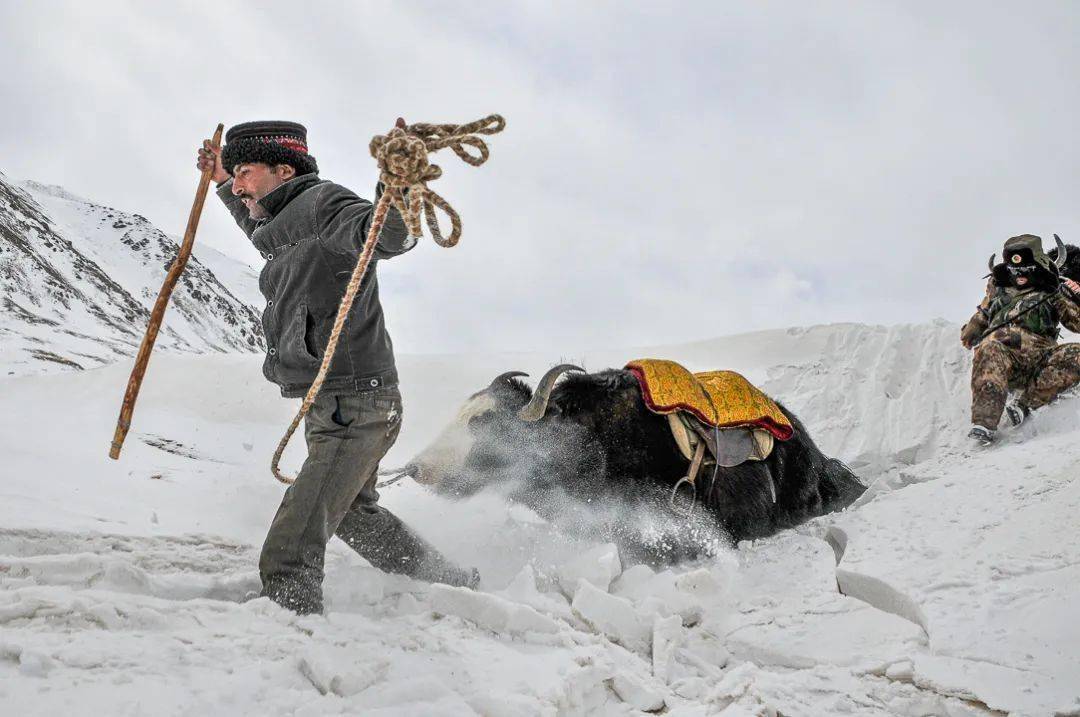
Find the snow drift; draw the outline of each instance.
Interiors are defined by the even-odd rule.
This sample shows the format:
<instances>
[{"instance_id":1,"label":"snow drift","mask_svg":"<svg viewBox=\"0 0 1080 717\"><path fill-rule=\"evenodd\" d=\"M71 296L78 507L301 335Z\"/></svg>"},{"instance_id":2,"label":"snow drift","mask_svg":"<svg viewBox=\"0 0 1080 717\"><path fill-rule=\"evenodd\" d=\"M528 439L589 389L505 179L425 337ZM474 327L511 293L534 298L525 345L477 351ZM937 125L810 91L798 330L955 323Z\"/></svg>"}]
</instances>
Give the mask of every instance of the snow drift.
<instances>
[{"instance_id":1,"label":"snow drift","mask_svg":"<svg viewBox=\"0 0 1080 717\"><path fill-rule=\"evenodd\" d=\"M779 535L722 552L711 561L662 572L621 564L611 547L565 536L532 513L489 495L451 504L408 482L385 490L383 501L456 560L479 567L485 579L477 592L418 583L375 571L336 541L328 552L327 615L299 618L263 600L242 601L257 586L256 551L282 492L268 472L269 455L295 407L261 379L256 355L158 355L151 365L126 451L119 464L106 459L113 415L129 368L121 363L86 372L0 379L0 454L5 458L0 527L0 698L16 714L132 714L617 715L663 711L670 715L962 715L1079 713L1080 680L1071 612L1080 544L1077 530L1080 411L1071 399L1040 413L1020 431L1006 431L992 453L965 446L968 356L957 347L957 326L940 322L900 327L841 325L764 332L686 345L573 356L593 370L645 355L676 359L695 370L730 368L743 372L801 415L823 450L844 460L874 486L855 508ZM401 464L431 438L469 394L510 368L540 373L565 355L405 356L399 360L405 404L404 431L387 463ZM295 466L303 454L299 446L284 459Z\"/></svg>"}]
</instances>

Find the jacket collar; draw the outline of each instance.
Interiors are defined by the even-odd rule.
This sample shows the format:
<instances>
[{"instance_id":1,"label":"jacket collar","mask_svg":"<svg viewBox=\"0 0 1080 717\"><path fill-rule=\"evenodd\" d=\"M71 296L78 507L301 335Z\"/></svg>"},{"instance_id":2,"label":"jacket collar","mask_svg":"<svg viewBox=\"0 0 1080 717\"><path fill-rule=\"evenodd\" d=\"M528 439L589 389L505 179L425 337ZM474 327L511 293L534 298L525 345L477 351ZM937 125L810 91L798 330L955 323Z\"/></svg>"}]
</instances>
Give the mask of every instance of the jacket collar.
<instances>
[{"instance_id":1,"label":"jacket collar","mask_svg":"<svg viewBox=\"0 0 1080 717\"><path fill-rule=\"evenodd\" d=\"M259 200L258 204L262 207L274 218L287 204L304 191L320 181L316 172L295 177L283 183Z\"/></svg>"}]
</instances>

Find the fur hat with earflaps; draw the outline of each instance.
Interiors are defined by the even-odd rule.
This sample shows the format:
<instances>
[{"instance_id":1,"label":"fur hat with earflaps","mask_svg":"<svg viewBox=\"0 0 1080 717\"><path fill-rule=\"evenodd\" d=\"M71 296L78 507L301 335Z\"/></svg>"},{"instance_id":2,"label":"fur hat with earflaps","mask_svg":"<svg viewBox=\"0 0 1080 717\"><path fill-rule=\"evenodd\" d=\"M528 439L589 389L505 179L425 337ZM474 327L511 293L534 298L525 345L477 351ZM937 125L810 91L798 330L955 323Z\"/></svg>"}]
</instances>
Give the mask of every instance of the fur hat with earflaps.
<instances>
[{"instance_id":1,"label":"fur hat with earflaps","mask_svg":"<svg viewBox=\"0 0 1080 717\"><path fill-rule=\"evenodd\" d=\"M264 163L270 165L286 164L292 166L298 175L318 173L317 161L308 152L306 128L301 124L285 121L255 121L235 125L227 131L222 152L222 166L231 175L237 165L248 163Z\"/></svg>"},{"instance_id":2,"label":"fur hat with earflaps","mask_svg":"<svg viewBox=\"0 0 1080 717\"><path fill-rule=\"evenodd\" d=\"M1058 287L1059 277L1059 268L1056 261L1045 253L1040 236L1024 234L1006 240L1003 250L1003 262L993 266L993 257L991 257L991 267L994 283L1000 286L1016 286L1016 279L1021 276L1028 278L1025 287L1050 290Z\"/></svg>"}]
</instances>

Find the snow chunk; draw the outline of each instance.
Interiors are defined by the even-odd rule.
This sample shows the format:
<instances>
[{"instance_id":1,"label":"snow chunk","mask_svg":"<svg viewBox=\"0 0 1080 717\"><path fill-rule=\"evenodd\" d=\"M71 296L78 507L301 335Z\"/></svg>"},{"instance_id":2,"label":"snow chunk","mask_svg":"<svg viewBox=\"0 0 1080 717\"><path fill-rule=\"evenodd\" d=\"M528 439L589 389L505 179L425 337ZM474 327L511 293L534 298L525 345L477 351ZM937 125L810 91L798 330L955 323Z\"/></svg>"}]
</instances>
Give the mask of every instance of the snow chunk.
<instances>
[{"instance_id":1,"label":"snow chunk","mask_svg":"<svg viewBox=\"0 0 1080 717\"><path fill-rule=\"evenodd\" d=\"M354 664L355 653L341 649L335 650L327 648L309 650L300 660L298 668L302 675L323 695L333 694L342 697L349 697L357 694L371 686L380 679L381 670L370 666Z\"/></svg>"},{"instance_id":2,"label":"snow chunk","mask_svg":"<svg viewBox=\"0 0 1080 717\"><path fill-rule=\"evenodd\" d=\"M722 592L722 588L712 571L702 568L680 575L675 581L676 588L688 594L705 598L719 596Z\"/></svg>"},{"instance_id":3,"label":"snow chunk","mask_svg":"<svg viewBox=\"0 0 1080 717\"><path fill-rule=\"evenodd\" d=\"M635 652L645 652L648 648L651 629L638 613L630 601L607 593L582 578L579 583L572 602L572 609L590 626L613 641Z\"/></svg>"},{"instance_id":4,"label":"snow chunk","mask_svg":"<svg viewBox=\"0 0 1080 717\"><path fill-rule=\"evenodd\" d=\"M884 675L890 680L912 682L914 675L914 668L911 660L905 660L888 665Z\"/></svg>"},{"instance_id":5,"label":"snow chunk","mask_svg":"<svg viewBox=\"0 0 1080 717\"><path fill-rule=\"evenodd\" d=\"M718 683L713 686L706 699L723 707L729 706L749 691L753 685L754 679L758 672L758 668L752 662L746 662L726 671ZM769 711L762 714L775 714L772 708L766 707Z\"/></svg>"},{"instance_id":6,"label":"snow chunk","mask_svg":"<svg viewBox=\"0 0 1080 717\"><path fill-rule=\"evenodd\" d=\"M22 651L19 657L19 672L23 675L30 677L46 677L50 671L54 666L54 660L49 656L39 651L26 649Z\"/></svg>"},{"instance_id":7,"label":"snow chunk","mask_svg":"<svg viewBox=\"0 0 1080 717\"><path fill-rule=\"evenodd\" d=\"M679 576L669 569L658 573L647 579L643 576L619 585L621 596L632 601L641 613L663 616L678 615L686 627L701 623L706 608L719 602L721 592L717 581L706 569L700 569Z\"/></svg>"},{"instance_id":8,"label":"snow chunk","mask_svg":"<svg viewBox=\"0 0 1080 717\"><path fill-rule=\"evenodd\" d=\"M615 544L608 543L596 547L587 551L577 559L559 567L557 576L560 587L569 596L574 593L580 580L585 580L603 591L608 591L612 581L623 571Z\"/></svg>"},{"instance_id":9,"label":"snow chunk","mask_svg":"<svg viewBox=\"0 0 1080 717\"><path fill-rule=\"evenodd\" d=\"M520 635L531 633L553 634L559 631L559 622L528 606L511 602L495 595L473 591L467 588L453 587L441 584L431 585L430 596L433 611L438 613L457 616L475 623L481 627L500 634L506 633Z\"/></svg>"},{"instance_id":10,"label":"snow chunk","mask_svg":"<svg viewBox=\"0 0 1080 717\"><path fill-rule=\"evenodd\" d=\"M544 614L567 620L573 617L569 606L562 596L557 593L541 593L537 586L536 575L535 571L531 565L525 565L505 589L494 593L515 603L520 603L531 607Z\"/></svg>"},{"instance_id":11,"label":"snow chunk","mask_svg":"<svg viewBox=\"0 0 1080 717\"><path fill-rule=\"evenodd\" d=\"M657 574L649 566L642 564L638 564L626 569L615 581L612 585L610 591L618 595L625 597L630 597L626 593L632 593L650 581Z\"/></svg>"},{"instance_id":12,"label":"snow chunk","mask_svg":"<svg viewBox=\"0 0 1080 717\"><path fill-rule=\"evenodd\" d=\"M622 701L634 708L646 712L655 712L663 708L665 704L664 696L658 691L653 689L626 673L619 673L612 679L612 688Z\"/></svg>"},{"instance_id":13,"label":"snow chunk","mask_svg":"<svg viewBox=\"0 0 1080 717\"><path fill-rule=\"evenodd\" d=\"M652 668L654 677L666 684L668 683L670 665L675 651L683 641L683 628L681 619L677 615L667 617L656 617L653 622L652 635Z\"/></svg>"},{"instance_id":14,"label":"snow chunk","mask_svg":"<svg viewBox=\"0 0 1080 717\"><path fill-rule=\"evenodd\" d=\"M557 714L576 715L589 715L601 713L604 706L610 699L609 685L615 674L609 660L592 655L582 655L574 658L575 667L559 670L562 676L562 682L557 693L553 695Z\"/></svg>"}]
</instances>

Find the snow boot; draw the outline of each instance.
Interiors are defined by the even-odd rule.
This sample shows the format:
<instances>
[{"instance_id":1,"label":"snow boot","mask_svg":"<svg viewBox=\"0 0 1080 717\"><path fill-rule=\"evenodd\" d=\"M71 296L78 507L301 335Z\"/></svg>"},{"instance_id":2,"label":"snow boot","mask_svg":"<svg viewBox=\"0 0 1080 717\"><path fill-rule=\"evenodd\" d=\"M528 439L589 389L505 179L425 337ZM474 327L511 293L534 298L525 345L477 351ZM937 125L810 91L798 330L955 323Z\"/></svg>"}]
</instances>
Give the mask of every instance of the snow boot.
<instances>
[{"instance_id":1,"label":"snow boot","mask_svg":"<svg viewBox=\"0 0 1080 717\"><path fill-rule=\"evenodd\" d=\"M989 446L995 441L995 432L980 425L974 425L967 436L981 446Z\"/></svg>"},{"instance_id":2,"label":"snow boot","mask_svg":"<svg viewBox=\"0 0 1080 717\"><path fill-rule=\"evenodd\" d=\"M1013 427L1018 427L1023 423L1031 413L1031 409L1024 403L1017 401L1006 407L1006 413Z\"/></svg>"}]
</instances>

